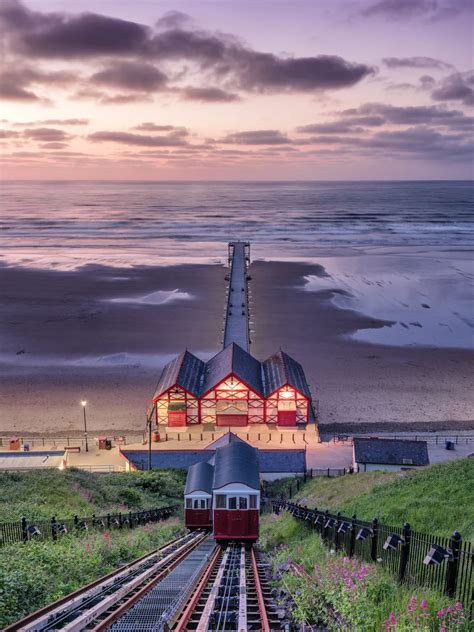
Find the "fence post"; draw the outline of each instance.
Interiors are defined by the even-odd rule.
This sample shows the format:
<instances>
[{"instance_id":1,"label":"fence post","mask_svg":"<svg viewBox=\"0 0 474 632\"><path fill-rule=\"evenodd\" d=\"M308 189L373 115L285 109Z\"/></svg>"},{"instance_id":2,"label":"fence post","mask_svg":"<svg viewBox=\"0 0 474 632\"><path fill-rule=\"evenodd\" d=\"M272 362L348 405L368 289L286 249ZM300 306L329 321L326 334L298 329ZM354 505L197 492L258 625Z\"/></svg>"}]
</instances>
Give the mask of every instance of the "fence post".
<instances>
[{"instance_id":1,"label":"fence post","mask_svg":"<svg viewBox=\"0 0 474 632\"><path fill-rule=\"evenodd\" d=\"M132 513L133 512L129 511L129 528L132 529L133 529L133 522Z\"/></svg>"},{"instance_id":2,"label":"fence post","mask_svg":"<svg viewBox=\"0 0 474 632\"><path fill-rule=\"evenodd\" d=\"M299 478L296 478L296 486L298 492L300 489L300 482Z\"/></svg>"},{"instance_id":3,"label":"fence post","mask_svg":"<svg viewBox=\"0 0 474 632\"><path fill-rule=\"evenodd\" d=\"M78 519L78 516L76 515L74 515L73 519L74 523L74 526L77 530L79 521Z\"/></svg>"},{"instance_id":4,"label":"fence post","mask_svg":"<svg viewBox=\"0 0 474 632\"><path fill-rule=\"evenodd\" d=\"M28 539L27 522L25 517L22 517L21 522L22 539L24 543L26 543Z\"/></svg>"},{"instance_id":5,"label":"fence post","mask_svg":"<svg viewBox=\"0 0 474 632\"><path fill-rule=\"evenodd\" d=\"M353 556L355 552L356 534L357 525L356 524L356 514L352 514L351 525L350 539L349 546L349 557L353 557Z\"/></svg>"},{"instance_id":6,"label":"fence post","mask_svg":"<svg viewBox=\"0 0 474 632\"><path fill-rule=\"evenodd\" d=\"M371 560L375 563L377 559L378 537L379 523L377 518L374 518L372 522L372 528L371 551Z\"/></svg>"},{"instance_id":7,"label":"fence post","mask_svg":"<svg viewBox=\"0 0 474 632\"><path fill-rule=\"evenodd\" d=\"M328 468L327 472L327 476L329 479L330 475L330 468Z\"/></svg>"},{"instance_id":8,"label":"fence post","mask_svg":"<svg viewBox=\"0 0 474 632\"><path fill-rule=\"evenodd\" d=\"M337 512L336 516L336 520L334 530L334 546L336 551L338 551L340 547L340 538L338 530L341 523L340 516L341 518L341 512Z\"/></svg>"},{"instance_id":9,"label":"fence post","mask_svg":"<svg viewBox=\"0 0 474 632\"><path fill-rule=\"evenodd\" d=\"M327 543L327 529L326 525L329 519L329 510L326 510L324 513L323 519L322 532L322 536L323 540Z\"/></svg>"},{"instance_id":10,"label":"fence post","mask_svg":"<svg viewBox=\"0 0 474 632\"><path fill-rule=\"evenodd\" d=\"M108 530L109 528L110 530L111 524L111 518L110 513L107 513L106 522Z\"/></svg>"},{"instance_id":11,"label":"fence post","mask_svg":"<svg viewBox=\"0 0 474 632\"><path fill-rule=\"evenodd\" d=\"M447 562L445 593L452 598L456 592L457 577L458 573L460 553L462 538L459 532L455 531L450 539L450 543L451 555Z\"/></svg>"},{"instance_id":12,"label":"fence post","mask_svg":"<svg viewBox=\"0 0 474 632\"><path fill-rule=\"evenodd\" d=\"M54 516L52 516L51 521L51 532L53 541L56 541L57 539L57 526L56 517Z\"/></svg>"},{"instance_id":13,"label":"fence post","mask_svg":"<svg viewBox=\"0 0 474 632\"><path fill-rule=\"evenodd\" d=\"M119 528L121 529L123 525L123 518L121 513L120 512L118 516Z\"/></svg>"},{"instance_id":14,"label":"fence post","mask_svg":"<svg viewBox=\"0 0 474 632\"><path fill-rule=\"evenodd\" d=\"M403 533L404 543L402 544L400 557L399 576L399 583L403 582L410 553L411 531L411 527L409 523L405 523L403 527Z\"/></svg>"}]
</instances>

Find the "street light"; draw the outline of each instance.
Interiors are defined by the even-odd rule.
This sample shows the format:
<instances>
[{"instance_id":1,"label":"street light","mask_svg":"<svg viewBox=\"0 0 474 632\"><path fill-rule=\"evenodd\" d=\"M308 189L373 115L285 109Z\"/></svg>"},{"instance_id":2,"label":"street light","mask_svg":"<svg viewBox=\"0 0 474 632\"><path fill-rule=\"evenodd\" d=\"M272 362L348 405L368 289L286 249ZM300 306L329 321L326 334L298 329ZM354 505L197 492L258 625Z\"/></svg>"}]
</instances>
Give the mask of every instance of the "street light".
<instances>
[{"instance_id":1,"label":"street light","mask_svg":"<svg viewBox=\"0 0 474 632\"><path fill-rule=\"evenodd\" d=\"M86 452L88 452L88 443L87 432L86 411L86 407L87 401L82 399L81 404L83 408L84 428L85 448Z\"/></svg>"}]
</instances>

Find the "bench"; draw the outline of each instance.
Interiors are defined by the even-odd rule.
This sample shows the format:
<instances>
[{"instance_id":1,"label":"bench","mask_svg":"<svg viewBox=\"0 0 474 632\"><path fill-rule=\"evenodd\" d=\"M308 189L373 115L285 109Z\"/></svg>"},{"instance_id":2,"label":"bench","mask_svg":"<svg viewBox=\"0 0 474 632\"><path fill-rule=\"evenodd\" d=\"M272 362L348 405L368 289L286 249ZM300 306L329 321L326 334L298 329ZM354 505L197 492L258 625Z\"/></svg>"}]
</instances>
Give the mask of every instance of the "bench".
<instances>
[{"instance_id":1,"label":"bench","mask_svg":"<svg viewBox=\"0 0 474 632\"><path fill-rule=\"evenodd\" d=\"M65 451L70 452L77 452L77 453L81 452L81 447L79 446L65 446L64 449Z\"/></svg>"}]
</instances>

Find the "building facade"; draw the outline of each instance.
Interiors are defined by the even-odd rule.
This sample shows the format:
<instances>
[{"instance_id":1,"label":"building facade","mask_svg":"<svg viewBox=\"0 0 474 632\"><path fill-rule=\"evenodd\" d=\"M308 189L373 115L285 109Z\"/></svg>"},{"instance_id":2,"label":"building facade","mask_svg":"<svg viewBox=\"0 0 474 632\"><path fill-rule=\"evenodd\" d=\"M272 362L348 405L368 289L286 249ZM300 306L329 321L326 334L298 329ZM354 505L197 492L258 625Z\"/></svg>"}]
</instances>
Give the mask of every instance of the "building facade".
<instances>
[{"instance_id":1,"label":"building facade","mask_svg":"<svg viewBox=\"0 0 474 632\"><path fill-rule=\"evenodd\" d=\"M227 427L246 426L250 424L275 424L279 426L290 426L303 425L314 421L311 393L301 365L281 350L261 363L236 343L231 343L207 362L202 361L187 350L165 366L158 382L149 415L156 423L173 427L197 424L210 424Z\"/></svg>"}]
</instances>

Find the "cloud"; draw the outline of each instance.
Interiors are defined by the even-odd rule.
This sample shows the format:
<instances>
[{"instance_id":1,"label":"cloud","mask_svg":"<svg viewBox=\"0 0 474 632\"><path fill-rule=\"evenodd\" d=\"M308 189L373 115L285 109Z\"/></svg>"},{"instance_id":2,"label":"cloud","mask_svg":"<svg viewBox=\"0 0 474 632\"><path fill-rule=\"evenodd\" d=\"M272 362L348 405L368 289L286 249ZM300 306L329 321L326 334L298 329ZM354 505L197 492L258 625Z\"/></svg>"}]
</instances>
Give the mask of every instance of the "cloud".
<instances>
[{"instance_id":1,"label":"cloud","mask_svg":"<svg viewBox=\"0 0 474 632\"><path fill-rule=\"evenodd\" d=\"M246 131L229 134L220 141L221 143L251 145L278 145L291 143L291 140L283 133L277 130L255 130L253 131Z\"/></svg>"},{"instance_id":2,"label":"cloud","mask_svg":"<svg viewBox=\"0 0 474 632\"><path fill-rule=\"evenodd\" d=\"M149 38L151 31L148 27L133 22L91 13L84 13L72 16L59 13L43 13L30 10L18 0L4 0L0 6L0 21L5 27L7 40L13 50L28 55L57 58L69 58L102 55L123 54L130 55L141 50Z\"/></svg>"},{"instance_id":3,"label":"cloud","mask_svg":"<svg viewBox=\"0 0 474 632\"><path fill-rule=\"evenodd\" d=\"M140 131L157 132L172 132L176 135L185 136L189 134L189 131L184 127L180 127L172 125L158 125L152 122L145 122L138 125L132 129Z\"/></svg>"},{"instance_id":4,"label":"cloud","mask_svg":"<svg viewBox=\"0 0 474 632\"><path fill-rule=\"evenodd\" d=\"M452 68L452 65L434 58L422 56L415 56L413 57L404 57L406 58L393 57L383 58L382 61L388 68L417 68L415 69L431 68L443 70Z\"/></svg>"},{"instance_id":5,"label":"cloud","mask_svg":"<svg viewBox=\"0 0 474 632\"><path fill-rule=\"evenodd\" d=\"M48 125L59 125L70 126L89 125L89 119L82 119L74 118L72 119L49 119L36 121L24 122L14 122L13 125L16 126L25 126Z\"/></svg>"},{"instance_id":6,"label":"cloud","mask_svg":"<svg viewBox=\"0 0 474 632\"><path fill-rule=\"evenodd\" d=\"M240 99L239 95L214 87L201 88L197 87L189 87L182 90L182 94L186 100L206 102L210 103L217 102L232 102L239 101Z\"/></svg>"},{"instance_id":7,"label":"cloud","mask_svg":"<svg viewBox=\"0 0 474 632\"><path fill-rule=\"evenodd\" d=\"M335 134L353 132L363 132L363 127L355 127L351 122L337 121L333 122L312 124L303 126L297 128L297 131L301 133L330 134Z\"/></svg>"},{"instance_id":8,"label":"cloud","mask_svg":"<svg viewBox=\"0 0 474 632\"><path fill-rule=\"evenodd\" d=\"M436 106L396 106L380 103L366 103L356 108L352 108L344 110L339 113L341 117L351 117L363 115L376 116L382 118L385 123L397 125L442 124L449 124L453 120L465 116L458 110L450 110Z\"/></svg>"},{"instance_id":9,"label":"cloud","mask_svg":"<svg viewBox=\"0 0 474 632\"><path fill-rule=\"evenodd\" d=\"M434 21L453 18L462 13L472 11L472 4L470 0L378 0L375 2L371 2L364 8L359 11L359 15L366 17L380 17L390 19L397 19L401 20L419 17Z\"/></svg>"},{"instance_id":10,"label":"cloud","mask_svg":"<svg viewBox=\"0 0 474 632\"><path fill-rule=\"evenodd\" d=\"M13 67L4 67L0 72L0 97L7 100L20 101L37 101L41 98L34 92L29 89L31 85L42 86L57 86L61 87L66 86L75 81L76 77L73 73L64 71L45 71L38 69L34 69L27 66L17 65Z\"/></svg>"},{"instance_id":11,"label":"cloud","mask_svg":"<svg viewBox=\"0 0 474 632\"><path fill-rule=\"evenodd\" d=\"M443 101L460 101L466 105L474 105L474 71L470 71L466 73L456 73L449 76L440 82L439 86L433 91L431 95L434 100Z\"/></svg>"},{"instance_id":12,"label":"cloud","mask_svg":"<svg viewBox=\"0 0 474 632\"><path fill-rule=\"evenodd\" d=\"M53 142L58 141L62 141L72 138L62 130L53 128L28 128L23 131L23 136L30 139L37 141Z\"/></svg>"},{"instance_id":13,"label":"cloud","mask_svg":"<svg viewBox=\"0 0 474 632\"><path fill-rule=\"evenodd\" d=\"M57 142L47 142L49 143L41 144L41 148L44 149L48 149L61 150L66 148L69 146L65 143Z\"/></svg>"},{"instance_id":14,"label":"cloud","mask_svg":"<svg viewBox=\"0 0 474 632\"><path fill-rule=\"evenodd\" d=\"M156 22L156 26L161 29L167 30L180 28L190 23L192 20L190 16L182 12L174 10L170 10L165 14Z\"/></svg>"},{"instance_id":15,"label":"cloud","mask_svg":"<svg viewBox=\"0 0 474 632\"><path fill-rule=\"evenodd\" d=\"M187 143L180 134L169 134L165 136L153 136L136 134L124 132L104 131L91 134L86 138L93 142L109 142L140 146L172 147L183 146L187 145Z\"/></svg>"},{"instance_id":16,"label":"cloud","mask_svg":"<svg viewBox=\"0 0 474 632\"><path fill-rule=\"evenodd\" d=\"M8 51L29 57L64 59L62 60L108 57L112 66L93 75L93 82L124 89L150 91L162 88L166 79L159 70L149 65L150 60L158 59L162 62L188 62L193 66L197 66L218 82L222 90L228 93L238 89L260 92L317 91L349 87L374 73L375 69L365 64L351 62L337 56L321 55L309 57L287 57L255 51L232 36L195 29L180 13L166 14L158 24L158 31L137 23L92 13L72 15L31 11L18 0L6 0L0 7L0 21L4 27ZM111 63L113 57L126 57L127 61ZM140 70L138 63L140 58L146 63ZM184 91L183 96L189 98L189 92ZM184 73L193 71L188 68Z\"/></svg>"},{"instance_id":17,"label":"cloud","mask_svg":"<svg viewBox=\"0 0 474 632\"><path fill-rule=\"evenodd\" d=\"M138 61L139 62L117 62L91 76L90 81L95 84L109 87L146 92L152 92L164 89L166 85L167 79L166 75L151 64Z\"/></svg>"},{"instance_id":18,"label":"cloud","mask_svg":"<svg viewBox=\"0 0 474 632\"><path fill-rule=\"evenodd\" d=\"M0 130L0 139L4 139L15 138L19 136L19 133L15 131L9 130Z\"/></svg>"}]
</instances>

